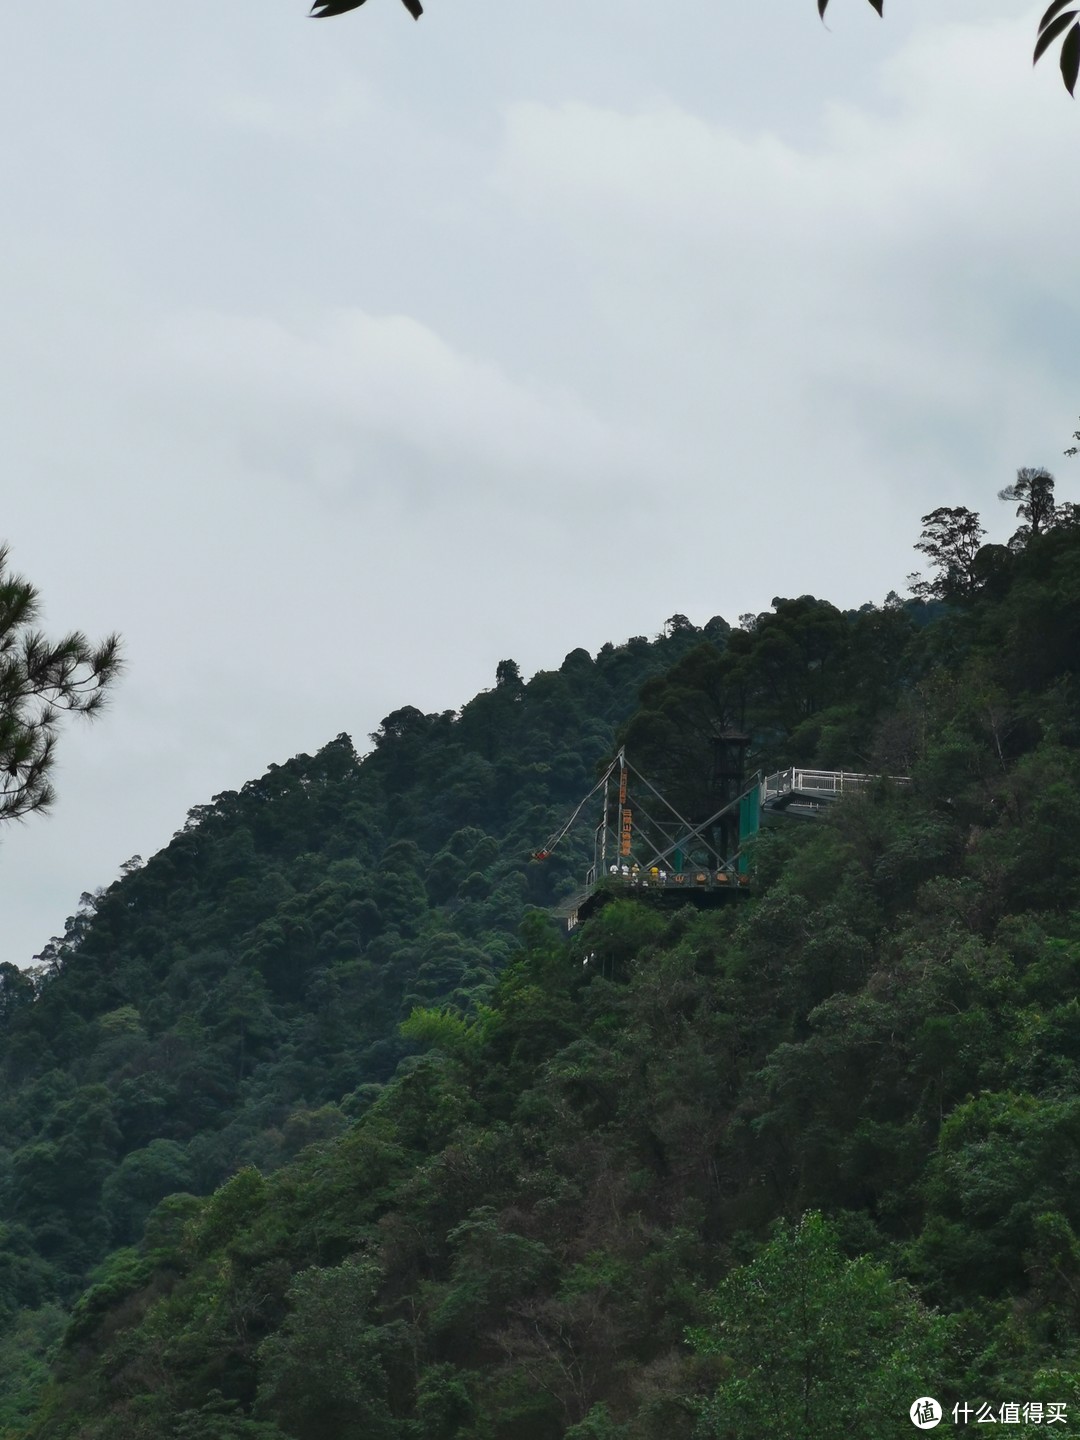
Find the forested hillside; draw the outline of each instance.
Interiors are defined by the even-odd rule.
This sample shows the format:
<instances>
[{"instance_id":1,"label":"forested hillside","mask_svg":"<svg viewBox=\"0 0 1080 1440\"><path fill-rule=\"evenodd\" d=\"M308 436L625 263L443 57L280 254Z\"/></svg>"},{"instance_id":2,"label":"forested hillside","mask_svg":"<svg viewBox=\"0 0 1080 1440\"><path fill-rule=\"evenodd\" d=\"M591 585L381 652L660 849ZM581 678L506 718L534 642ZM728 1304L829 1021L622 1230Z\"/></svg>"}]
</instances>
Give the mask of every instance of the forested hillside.
<instances>
[{"instance_id":1,"label":"forested hillside","mask_svg":"<svg viewBox=\"0 0 1080 1440\"><path fill-rule=\"evenodd\" d=\"M408 705L385 718L362 761L346 735L192 811L170 845L144 865L136 858L108 891L83 896L78 912L29 970L0 964L0 1213L6 1237L0 1272L0 1316L13 1337L0 1370L0 1417L10 1421L27 1406L24 1376L37 1374L36 1354L58 1334L91 1269L113 1250L137 1240L150 1209L172 1192L207 1193L247 1162L268 1173L309 1144L344 1131L407 1050L397 1027L416 1005L450 1001L465 1007L487 995L512 950L526 905L545 907L578 882L581 867L572 843L543 867L528 863L532 851L581 796L647 677L661 673L702 638L675 622L670 636L568 654L561 669L523 681L513 660L499 664L494 686L456 713L425 715Z\"/></svg>"},{"instance_id":2,"label":"forested hillside","mask_svg":"<svg viewBox=\"0 0 1080 1440\"><path fill-rule=\"evenodd\" d=\"M675 615L660 639L570 653L560 670L523 681L512 661L458 715L395 711L361 760L346 735L193 812L169 847L84 904L33 972L0 966L0 1052L3 1092L0 1432L13 1440L600 1440L909 1434L916 1395L972 1407L1032 1404L1080 1408L1080 691L1080 522L1032 472L1020 472L1021 527L1010 546L984 546L977 516L944 508L925 518L921 548L934 568L912 599L847 613L807 596L702 631ZM912 778L836 805L825 820L774 826L755 840L749 902L699 913L615 900L566 941L547 912L579 883L584 840L530 859L621 741L666 788L692 801L712 735L733 724L753 735L752 763L840 765Z\"/></svg>"}]
</instances>

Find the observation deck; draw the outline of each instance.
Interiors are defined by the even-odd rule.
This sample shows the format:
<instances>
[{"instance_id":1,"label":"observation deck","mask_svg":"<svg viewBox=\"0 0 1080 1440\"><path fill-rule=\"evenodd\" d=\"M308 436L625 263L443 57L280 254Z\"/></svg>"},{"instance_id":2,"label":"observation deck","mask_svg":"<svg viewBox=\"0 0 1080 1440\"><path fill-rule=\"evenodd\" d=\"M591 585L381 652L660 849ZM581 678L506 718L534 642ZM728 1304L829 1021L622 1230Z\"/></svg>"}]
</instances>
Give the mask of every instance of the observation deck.
<instances>
[{"instance_id":1,"label":"observation deck","mask_svg":"<svg viewBox=\"0 0 1080 1440\"><path fill-rule=\"evenodd\" d=\"M693 868L678 874L656 868L658 873L633 874L609 873L574 896L563 901L556 909L556 916L565 921L567 930L573 930L611 899L639 899L659 908L675 909L689 904L701 909L711 908L745 899L749 893L749 875L739 872L733 863L715 870Z\"/></svg>"},{"instance_id":2,"label":"observation deck","mask_svg":"<svg viewBox=\"0 0 1080 1440\"><path fill-rule=\"evenodd\" d=\"M594 832L594 851L584 890L564 899L555 910L571 932L612 898L632 898L668 909L690 904L703 909L743 899L752 891L747 846L762 824L781 817L819 819L837 799L863 794L885 781L895 785L910 785L910 778L794 766L742 782L729 800L705 820L689 820L628 762L622 749L593 789L535 858L546 859L595 796L599 799L602 814Z\"/></svg>"},{"instance_id":3,"label":"observation deck","mask_svg":"<svg viewBox=\"0 0 1080 1440\"><path fill-rule=\"evenodd\" d=\"M884 778L895 784L909 784L908 777L892 777L856 772L810 769L791 767L765 776L761 783L761 804L763 812L780 812L810 818L819 817L823 808L845 795L865 793Z\"/></svg>"}]
</instances>

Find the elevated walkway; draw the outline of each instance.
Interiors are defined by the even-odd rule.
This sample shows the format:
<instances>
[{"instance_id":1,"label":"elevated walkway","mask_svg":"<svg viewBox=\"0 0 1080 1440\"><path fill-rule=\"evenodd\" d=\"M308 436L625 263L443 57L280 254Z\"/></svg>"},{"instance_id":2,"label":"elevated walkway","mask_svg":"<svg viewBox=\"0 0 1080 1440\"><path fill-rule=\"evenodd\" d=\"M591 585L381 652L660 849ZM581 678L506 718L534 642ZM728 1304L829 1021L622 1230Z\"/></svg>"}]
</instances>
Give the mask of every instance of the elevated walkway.
<instances>
[{"instance_id":1,"label":"elevated walkway","mask_svg":"<svg viewBox=\"0 0 1080 1440\"><path fill-rule=\"evenodd\" d=\"M763 811L781 812L812 818L820 815L823 808L844 795L863 793L884 777L878 775L855 772L811 769L793 767L767 775L761 782L761 805ZM889 777L894 783L907 784L907 777Z\"/></svg>"},{"instance_id":2,"label":"elevated walkway","mask_svg":"<svg viewBox=\"0 0 1080 1440\"><path fill-rule=\"evenodd\" d=\"M611 899L640 899L660 908L676 909L688 904L703 909L731 903L749 895L749 875L739 874L733 868L715 871L691 870L678 874L636 876L608 875L559 905L554 914L565 922L568 930L573 930Z\"/></svg>"}]
</instances>

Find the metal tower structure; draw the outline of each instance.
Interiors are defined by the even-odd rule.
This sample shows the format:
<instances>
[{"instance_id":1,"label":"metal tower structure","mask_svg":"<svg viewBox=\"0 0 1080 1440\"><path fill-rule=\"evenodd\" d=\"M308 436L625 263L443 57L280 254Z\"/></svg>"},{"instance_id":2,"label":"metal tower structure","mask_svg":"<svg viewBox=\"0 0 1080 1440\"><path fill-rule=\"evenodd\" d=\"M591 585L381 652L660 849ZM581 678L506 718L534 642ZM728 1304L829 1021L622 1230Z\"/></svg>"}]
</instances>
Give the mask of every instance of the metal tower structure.
<instances>
[{"instance_id":1,"label":"metal tower structure","mask_svg":"<svg viewBox=\"0 0 1080 1440\"><path fill-rule=\"evenodd\" d=\"M910 783L907 777L884 777L856 772L813 770L795 767L745 780L741 768L748 737L732 732L716 738L713 796L723 803L703 820L693 821L675 807L628 759L623 747L567 821L533 856L544 861L594 801L599 807L599 821L594 821L592 862L586 876L585 888L559 908L571 930L614 895L625 893L660 904L690 903L704 907L726 902L749 891L747 843L773 816L819 818L832 802L846 795L864 793L883 777L900 786Z\"/></svg>"}]
</instances>

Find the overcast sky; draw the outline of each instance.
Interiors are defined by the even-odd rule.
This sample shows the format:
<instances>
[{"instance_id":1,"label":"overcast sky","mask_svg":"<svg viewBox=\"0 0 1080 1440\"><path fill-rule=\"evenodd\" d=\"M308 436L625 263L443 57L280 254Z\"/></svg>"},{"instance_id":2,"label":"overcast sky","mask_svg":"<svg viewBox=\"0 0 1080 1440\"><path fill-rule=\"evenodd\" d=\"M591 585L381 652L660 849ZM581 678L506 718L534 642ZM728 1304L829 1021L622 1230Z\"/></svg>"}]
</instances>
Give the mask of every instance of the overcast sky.
<instances>
[{"instance_id":1,"label":"overcast sky","mask_svg":"<svg viewBox=\"0 0 1080 1440\"><path fill-rule=\"evenodd\" d=\"M125 859L165 845L191 807L347 730L358 746L392 708L455 709L492 681L498 660L513 657L527 674L558 666L568 650L655 632L677 611L702 624L809 591L849 606L904 589L922 514L941 503L980 509L996 539L1012 528L995 495L1021 465L1049 464L1064 498L1080 498L1080 463L1061 458L1080 411L1079 111L1062 90L1054 59L1029 65L1040 0L907 0L878 19L864 0L832 0L826 31L811 0L546 0L430 0L419 24L394 0L375 0L342 19L308 22L302 0L53 0L7 7L0 23L0 272L6 467L0 537L43 596L48 630L122 631L129 667L105 718L64 732L55 815L7 829L0 841L1 958L27 964L87 891L112 882Z\"/></svg>"}]
</instances>

